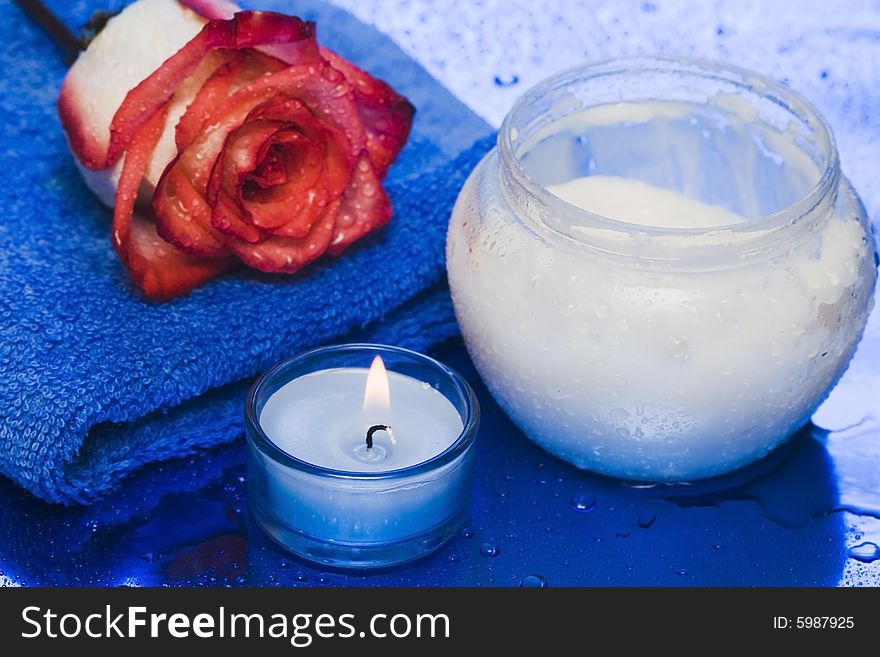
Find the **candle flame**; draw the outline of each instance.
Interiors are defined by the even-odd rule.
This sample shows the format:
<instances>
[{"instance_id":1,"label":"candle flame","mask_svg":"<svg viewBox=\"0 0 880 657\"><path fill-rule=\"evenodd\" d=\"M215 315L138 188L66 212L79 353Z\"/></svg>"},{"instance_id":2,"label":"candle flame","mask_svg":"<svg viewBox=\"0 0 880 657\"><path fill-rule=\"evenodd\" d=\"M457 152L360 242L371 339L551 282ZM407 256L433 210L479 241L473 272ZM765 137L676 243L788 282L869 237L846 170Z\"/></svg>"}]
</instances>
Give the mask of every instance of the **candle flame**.
<instances>
[{"instance_id":1,"label":"candle flame","mask_svg":"<svg viewBox=\"0 0 880 657\"><path fill-rule=\"evenodd\" d=\"M369 370L366 382L363 404L363 410L368 413L380 414L386 417L390 412L390 393L389 382L386 369L383 361L379 355L376 355Z\"/></svg>"}]
</instances>

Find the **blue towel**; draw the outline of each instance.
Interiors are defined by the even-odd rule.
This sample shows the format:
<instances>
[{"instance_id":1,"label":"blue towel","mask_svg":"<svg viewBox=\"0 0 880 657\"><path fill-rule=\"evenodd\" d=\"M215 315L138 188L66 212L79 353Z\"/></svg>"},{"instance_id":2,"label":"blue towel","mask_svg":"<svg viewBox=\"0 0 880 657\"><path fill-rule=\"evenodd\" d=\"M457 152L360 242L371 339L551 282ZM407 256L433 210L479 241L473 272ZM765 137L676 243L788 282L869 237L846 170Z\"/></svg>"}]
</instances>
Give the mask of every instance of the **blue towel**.
<instances>
[{"instance_id":1,"label":"blue towel","mask_svg":"<svg viewBox=\"0 0 880 657\"><path fill-rule=\"evenodd\" d=\"M0 71L0 109L6 123L0 142L4 182L0 191L0 406L0 471L46 501L88 504L113 488L121 479L145 463L180 456L235 439L242 434L242 401L251 379L277 361L314 345L359 339L424 349L457 333L445 282L443 259L446 223L457 192L472 167L493 144L490 128L385 37L339 9L311 1L282 2L247 2L248 7L277 9L317 20L320 41L388 81L411 99L418 109L411 138L386 180L396 213L389 227L335 261L325 260L294 277L269 276L241 271L215 281L181 299L165 304L145 303L129 281L109 242L109 212L87 191L69 156L55 110L55 100L65 68L54 45L9 2L0 7ZM118 8L126 2L99 1L48 2L69 26L82 24L96 8Z\"/></svg>"}]
</instances>

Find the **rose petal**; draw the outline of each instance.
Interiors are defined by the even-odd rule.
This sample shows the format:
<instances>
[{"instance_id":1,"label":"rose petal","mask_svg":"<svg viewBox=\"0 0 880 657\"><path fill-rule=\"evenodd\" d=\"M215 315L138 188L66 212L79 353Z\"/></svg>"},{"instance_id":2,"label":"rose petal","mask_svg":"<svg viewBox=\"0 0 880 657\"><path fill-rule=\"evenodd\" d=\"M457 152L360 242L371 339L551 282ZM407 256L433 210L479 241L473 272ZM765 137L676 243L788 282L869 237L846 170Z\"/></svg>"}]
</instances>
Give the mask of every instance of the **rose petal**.
<instances>
[{"instance_id":1,"label":"rose petal","mask_svg":"<svg viewBox=\"0 0 880 657\"><path fill-rule=\"evenodd\" d=\"M301 61L319 61L315 39L314 23L305 22L298 18L270 12L248 12L238 12L231 20L214 20L207 23L197 35L167 60L155 71L129 92L115 114L111 126L111 133L106 165L110 166L119 159L135 132L156 113L171 96L179 84L195 71L201 61L210 50L218 48L237 50L259 46L296 44Z\"/></svg>"},{"instance_id":2,"label":"rose petal","mask_svg":"<svg viewBox=\"0 0 880 657\"><path fill-rule=\"evenodd\" d=\"M328 205L321 217L313 226L308 236L301 238L271 237L256 245L230 240L229 248L248 266L267 272L293 273L301 269L323 255L334 234L336 218L341 204L339 199Z\"/></svg>"},{"instance_id":3,"label":"rose petal","mask_svg":"<svg viewBox=\"0 0 880 657\"><path fill-rule=\"evenodd\" d=\"M378 176L382 178L408 138L415 109L408 99L396 92L390 85L361 69L327 48L320 48L320 54L335 68L343 73L348 81L354 85L356 100L367 136L367 147ZM224 0L180 0L205 17L210 19L229 18L236 10L235 5ZM272 54L291 64L303 63L299 53L275 50Z\"/></svg>"},{"instance_id":4,"label":"rose petal","mask_svg":"<svg viewBox=\"0 0 880 657\"><path fill-rule=\"evenodd\" d=\"M391 203L374 169L368 154L365 152L355 166L351 182L343 197L343 201L336 227L336 232L327 252L335 256L340 254L346 247L364 235L385 225L391 217L392 212Z\"/></svg>"},{"instance_id":5,"label":"rose petal","mask_svg":"<svg viewBox=\"0 0 880 657\"><path fill-rule=\"evenodd\" d=\"M116 195L112 227L113 245L123 262L127 264L127 254L131 225L131 220L137 199L137 191L148 164L150 154L158 141L166 118L167 107L164 107L136 132L132 140L131 147L122 169Z\"/></svg>"},{"instance_id":6,"label":"rose petal","mask_svg":"<svg viewBox=\"0 0 880 657\"><path fill-rule=\"evenodd\" d=\"M207 124L169 165L159 182L153 197L153 205L160 234L179 247L203 255L213 252L224 240L211 223L211 213L204 210L213 203L208 185L213 170L229 135L241 125L252 108L265 100L245 89L235 93L223 103L205 120ZM184 182L188 182L193 193L177 193L184 188ZM198 224L200 231L196 233L196 228L193 223ZM169 184L169 180L175 181L174 185Z\"/></svg>"},{"instance_id":7,"label":"rose petal","mask_svg":"<svg viewBox=\"0 0 880 657\"><path fill-rule=\"evenodd\" d=\"M389 85L383 81L374 77L330 50L321 47L320 54L336 69L341 71L354 88L358 111L362 120L367 139L367 149L378 176L382 178L408 138L415 110L414 106L403 96L399 94Z\"/></svg>"},{"instance_id":8,"label":"rose petal","mask_svg":"<svg viewBox=\"0 0 880 657\"><path fill-rule=\"evenodd\" d=\"M238 261L233 258L203 258L185 253L166 241L156 233L156 224L135 214L132 220L131 235L128 250L128 270L133 280L149 299L156 301L168 300L185 294L214 278L238 266Z\"/></svg>"},{"instance_id":9,"label":"rose petal","mask_svg":"<svg viewBox=\"0 0 880 657\"><path fill-rule=\"evenodd\" d=\"M208 186L207 197L212 200L221 186L231 193L239 188L245 176L255 171L262 160L266 158L266 146L271 144L274 136L285 130L285 122L256 120L246 122L227 136L221 155L216 164Z\"/></svg>"},{"instance_id":10,"label":"rose petal","mask_svg":"<svg viewBox=\"0 0 880 657\"><path fill-rule=\"evenodd\" d=\"M356 156L344 132L334 124L326 121L319 121L303 107L301 101L280 97L276 97L259 106L252 111L249 120L265 119L295 124L298 130L311 142L325 144L325 150L327 178L326 182L329 193L335 197L342 193L347 186L351 176L351 170L356 160ZM344 117L344 112L337 112Z\"/></svg>"},{"instance_id":11,"label":"rose petal","mask_svg":"<svg viewBox=\"0 0 880 657\"><path fill-rule=\"evenodd\" d=\"M260 230L254 225L248 211L241 207L237 199L243 176L257 167L263 146L285 124L268 121L254 121L246 123L228 135L222 152L215 163L208 185L207 196L213 207L211 222L212 226L224 234L249 243L258 243L262 237Z\"/></svg>"},{"instance_id":12,"label":"rose petal","mask_svg":"<svg viewBox=\"0 0 880 657\"><path fill-rule=\"evenodd\" d=\"M203 17L212 20L229 18L240 9L237 4L228 0L177 0L181 4L191 9Z\"/></svg>"},{"instance_id":13,"label":"rose petal","mask_svg":"<svg viewBox=\"0 0 880 657\"><path fill-rule=\"evenodd\" d=\"M199 255L217 254L225 251L223 238L211 224L211 207L205 196L207 184L213 167L222 150L227 134L237 126L233 117L226 123L218 123L199 135L197 139L171 162L159 182L153 197L153 207L159 234L180 248Z\"/></svg>"},{"instance_id":14,"label":"rose petal","mask_svg":"<svg viewBox=\"0 0 880 657\"><path fill-rule=\"evenodd\" d=\"M339 166L327 179L337 190L350 173L351 165L347 163L351 152L363 152L365 140L351 89L341 74L326 63L316 65L292 66L265 76L235 92L205 120L206 127L167 169L163 177L176 175L175 170L179 167L194 189L210 204L219 189L219 181L209 185L217 161L229 136L246 121L253 109L259 118L258 108L264 103L271 102L269 116L281 112L276 99L292 94L296 96L284 110L307 130L329 132L333 146L327 151L334 159L346 159L346 166ZM199 220L202 216L193 205L180 206L188 200L180 197L169 198L168 187L160 183L153 201L161 233L181 248L188 249L187 244L179 239L181 231L171 223L180 221ZM272 224L271 228L286 235L302 236L321 213L320 197L306 215L301 212L290 215L285 229L275 225L283 217L277 212L265 212L259 220ZM219 226L242 239L252 239L252 233L240 223L248 221L243 208L234 214L228 203L210 224L201 226L210 233ZM315 117L320 117L326 125L319 125ZM227 189L227 195L232 198L233 194ZM308 110L299 107L304 103Z\"/></svg>"},{"instance_id":15,"label":"rose petal","mask_svg":"<svg viewBox=\"0 0 880 657\"><path fill-rule=\"evenodd\" d=\"M175 141L178 151L182 150L197 137L205 122L216 109L218 104L227 98L238 76L243 70L249 60L245 53L237 53L232 58L221 64L205 82L198 91L195 97L176 125L175 132Z\"/></svg>"},{"instance_id":16,"label":"rose petal","mask_svg":"<svg viewBox=\"0 0 880 657\"><path fill-rule=\"evenodd\" d=\"M196 257L182 252L157 235L155 224L133 213L138 187L146 169L150 155L161 134L165 121L164 108L148 122L134 135L124 163L117 194L113 223L113 242L118 254L128 270L131 277L149 299L166 300L185 293L235 266L234 259L208 259Z\"/></svg>"},{"instance_id":17,"label":"rose petal","mask_svg":"<svg viewBox=\"0 0 880 657\"><path fill-rule=\"evenodd\" d=\"M325 149L311 142L302 134L291 128L286 128L267 135L262 144L249 143L264 136L258 126L285 125L279 122L254 121L246 123L238 132L247 136L232 141L235 135L230 136L230 143L224 151L223 163L235 162L224 166L222 175L212 177L211 186L216 186L218 178L228 198L234 198L244 214L253 224L274 234L292 237L305 237L329 201L340 194L329 195L326 183ZM271 148L283 148L283 154L278 156L277 163L283 169L276 174L284 181L264 189L253 183L250 193L245 193L248 180L269 155ZM236 153L237 149L251 150L248 154Z\"/></svg>"},{"instance_id":18,"label":"rose petal","mask_svg":"<svg viewBox=\"0 0 880 657\"><path fill-rule=\"evenodd\" d=\"M216 257L229 254L220 235L213 229L211 221L212 210L202 194L195 190L181 167L171 166L167 174L162 177L154 195L153 205L158 234L171 243L192 254L207 257Z\"/></svg>"},{"instance_id":19,"label":"rose petal","mask_svg":"<svg viewBox=\"0 0 880 657\"><path fill-rule=\"evenodd\" d=\"M249 243L258 243L263 239L263 235L259 229L254 226L236 201L222 189L218 193L212 209L211 222L212 226L220 232L229 237Z\"/></svg>"},{"instance_id":20,"label":"rose petal","mask_svg":"<svg viewBox=\"0 0 880 657\"><path fill-rule=\"evenodd\" d=\"M110 133L109 128L114 113L130 90L199 33L205 23L205 19L180 5L176 0L141 0L127 6L120 14L112 18L77 59L65 76L58 100L59 115L73 153L79 163L92 171L105 168ZM116 180L103 182L115 191ZM109 198L112 203L112 191Z\"/></svg>"}]
</instances>

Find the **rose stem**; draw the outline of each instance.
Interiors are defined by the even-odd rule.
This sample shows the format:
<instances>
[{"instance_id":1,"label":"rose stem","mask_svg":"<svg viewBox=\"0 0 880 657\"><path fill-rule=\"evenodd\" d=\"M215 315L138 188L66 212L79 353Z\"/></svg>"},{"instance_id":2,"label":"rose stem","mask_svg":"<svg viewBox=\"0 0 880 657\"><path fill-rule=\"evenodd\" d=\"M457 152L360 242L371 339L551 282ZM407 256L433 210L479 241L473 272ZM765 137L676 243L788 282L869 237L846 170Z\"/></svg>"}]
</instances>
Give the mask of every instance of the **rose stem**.
<instances>
[{"instance_id":1,"label":"rose stem","mask_svg":"<svg viewBox=\"0 0 880 657\"><path fill-rule=\"evenodd\" d=\"M39 25L55 44L63 50L67 63L73 62L82 50L82 45L79 39L39 0L13 0L32 21Z\"/></svg>"}]
</instances>

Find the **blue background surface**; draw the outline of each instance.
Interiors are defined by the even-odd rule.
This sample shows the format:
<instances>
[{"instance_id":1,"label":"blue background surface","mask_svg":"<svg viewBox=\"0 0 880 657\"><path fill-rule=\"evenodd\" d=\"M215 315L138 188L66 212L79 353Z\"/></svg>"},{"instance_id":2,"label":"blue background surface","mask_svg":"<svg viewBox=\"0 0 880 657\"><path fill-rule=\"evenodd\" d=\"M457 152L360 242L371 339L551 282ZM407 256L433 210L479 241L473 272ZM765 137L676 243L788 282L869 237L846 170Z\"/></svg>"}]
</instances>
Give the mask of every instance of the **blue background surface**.
<instances>
[{"instance_id":1,"label":"blue background surface","mask_svg":"<svg viewBox=\"0 0 880 657\"><path fill-rule=\"evenodd\" d=\"M644 487L578 471L534 447L508 420L481 383L461 343L455 341L438 349L434 355L462 373L474 386L484 412L477 448L477 474L472 520L461 534L437 554L411 566L370 574L334 572L317 569L289 555L269 541L254 524L247 508L247 478L244 443L240 441L196 457L146 467L127 480L118 494L93 507L64 508L45 504L5 480L0 483L0 569L4 583L27 585L141 585L444 586L448 585L515 586L545 582L549 585L876 585L879 560L867 564L848 554L848 549L869 539L858 526L877 517L877 509L853 507L851 490L877 471L876 436L862 436L856 429L831 435L811 424L770 457L740 472L700 483ZM853 553L871 557L871 547Z\"/></svg>"}]
</instances>

